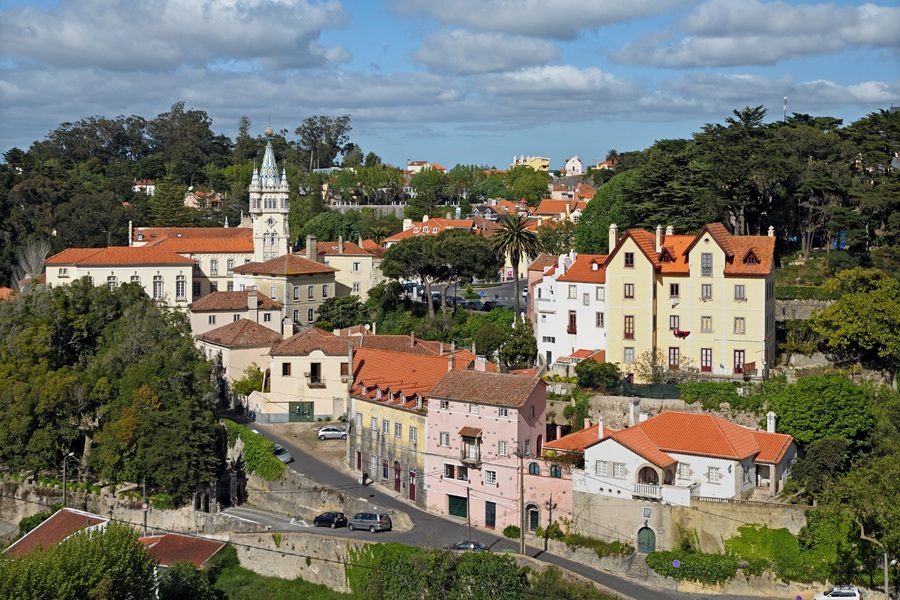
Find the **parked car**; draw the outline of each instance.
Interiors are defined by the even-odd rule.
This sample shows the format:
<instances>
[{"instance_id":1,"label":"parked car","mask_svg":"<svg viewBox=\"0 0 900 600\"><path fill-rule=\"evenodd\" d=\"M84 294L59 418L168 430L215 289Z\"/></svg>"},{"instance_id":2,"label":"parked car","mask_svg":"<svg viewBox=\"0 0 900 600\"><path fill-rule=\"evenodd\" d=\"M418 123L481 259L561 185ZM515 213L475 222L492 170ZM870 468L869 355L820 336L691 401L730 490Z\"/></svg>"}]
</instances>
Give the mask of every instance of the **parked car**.
<instances>
[{"instance_id":1,"label":"parked car","mask_svg":"<svg viewBox=\"0 0 900 600\"><path fill-rule=\"evenodd\" d=\"M276 457L282 462L286 464L293 462L295 460L292 456L284 447L279 444L275 444L274 451Z\"/></svg>"},{"instance_id":2,"label":"parked car","mask_svg":"<svg viewBox=\"0 0 900 600\"><path fill-rule=\"evenodd\" d=\"M324 512L314 518L314 526L319 527L329 527L333 529L340 527L347 527L348 521L344 513L340 512Z\"/></svg>"},{"instance_id":3,"label":"parked car","mask_svg":"<svg viewBox=\"0 0 900 600\"><path fill-rule=\"evenodd\" d=\"M358 529L367 529L373 533L380 531L390 531L392 528L392 522L390 518L387 514L366 513L357 513L349 520L348 527L351 531Z\"/></svg>"},{"instance_id":4,"label":"parked car","mask_svg":"<svg viewBox=\"0 0 900 600\"><path fill-rule=\"evenodd\" d=\"M482 308L481 310L486 311L490 311L501 306L500 304L490 300L488 300L483 303Z\"/></svg>"},{"instance_id":5,"label":"parked car","mask_svg":"<svg viewBox=\"0 0 900 600\"><path fill-rule=\"evenodd\" d=\"M317 433L318 440L331 439L347 439L347 433L343 428L335 426L326 426L319 429Z\"/></svg>"},{"instance_id":6,"label":"parked car","mask_svg":"<svg viewBox=\"0 0 900 600\"><path fill-rule=\"evenodd\" d=\"M848 585L844 586L840 585L834 587L831 591L827 591L816 595L813 600L828 600L836 598L861 600L863 597L856 586Z\"/></svg>"},{"instance_id":7,"label":"parked car","mask_svg":"<svg viewBox=\"0 0 900 600\"><path fill-rule=\"evenodd\" d=\"M483 304L479 301L470 300L468 301L461 302L461 306L466 309L475 311L479 311L483 310Z\"/></svg>"},{"instance_id":8,"label":"parked car","mask_svg":"<svg viewBox=\"0 0 900 600\"><path fill-rule=\"evenodd\" d=\"M459 551L480 552L485 552L489 550L486 545L480 542L472 540L457 542L451 546L451 549Z\"/></svg>"}]
</instances>

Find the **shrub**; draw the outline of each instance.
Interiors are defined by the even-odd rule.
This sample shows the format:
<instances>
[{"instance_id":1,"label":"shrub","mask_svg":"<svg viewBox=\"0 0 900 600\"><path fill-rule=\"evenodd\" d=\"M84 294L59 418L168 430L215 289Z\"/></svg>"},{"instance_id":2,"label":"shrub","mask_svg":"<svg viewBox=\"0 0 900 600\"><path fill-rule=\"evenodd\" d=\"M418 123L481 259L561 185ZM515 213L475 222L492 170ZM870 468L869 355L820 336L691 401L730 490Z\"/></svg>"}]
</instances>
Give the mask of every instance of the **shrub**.
<instances>
[{"instance_id":1,"label":"shrub","mask_svg":"<svg viewBox=\"0 0 900 600\"><path fill-rule=\"evenodd\" d=\"M155 509L164 510L169 510L174 509L177 507L175 499L171 494L161 493L150 495L149 500L150 505Z\"/></svg>"},{"instance_id":2,"label":"shrub","mask_svg":"<svg viewBox=\"0 0 900 600\"><path fill-rule=\"evenodd\" d=\"M616 388L622 376L620 369L615 363L600 363L591 359L581 361L574 367L579 387L595 389L612 390Z\"/></svg>"},{"instance_id":3,"label":"shrub","mask_svg":"<svg viewBox=\"0 0 900 600\"><path fill-rule=\"evenodd\" d=\"M35 528L51 516L63 506L61 504L53 504L48 511L42 511L28 517L21 519L19 523L19 537L23 536Z\"/></svg>"},{"instance_id":4,"label":"shrub","mask_svg":"<svg viewBox=\"0 0 900 600\"><path fill-rule=\"evenodd\" d=\"M256 475L266 480L273 481L283 477L285 465L274 455L274 443L263 436L252 432L249 428L229 420L224 420L228 438L228 443L231 447L238 437L244 442L243 456L247 471Z\"/></svg>"},{"instance_id":5,"label":"shrub","mask_svg":"<svg viewBox=\"0 0 900 600\"><path fill-rule=\"evenodd\" d=\"M656 572L664 576L673 578L677 580L690 580L712 585L723 583L735 577L740 562L735 556L718 554L694 553L689 553L678 551L660 551L648 554L646 558L647 565ZM678 568L673 566L675 559L681 563Z\"/></svg>"},{"instance_id":6,"label":"shrub","mask_svg":"<svg viewBox=\"0 0 900 600\"><path fill-rule=\"evenodd\" d=\"M606 556L626 556L634 553L634 548L629 544L618 541L607 542L605 541L575 533L570 533L564 536L562 540L570 550L574 550L580 547L593 550L599 558Z\"/></svg>"},{"instance_id":7,"label":"shrub","mask_svg":"<svg viewBox=\"0 0 900 600\"><path fill-rule=\"evenodd\" d=\"M502 532L504 537L511 539L519 539L520 535L520 528L515 525L507 525Z\"/></svg>"},{"instance_id":8,"label":"shrub","mask_svg":"<svg viewBox=\"0 0 900 600\"><path fill-rule=\"evenodd\" d=\"M717 410L722 403L727 403L732 406L738 404L740 400L735 385L731 383L707 382L687 382L679 385L679 389L682 400L689 404L700 403L704 410Z\"/></svg>"}]
</instances>

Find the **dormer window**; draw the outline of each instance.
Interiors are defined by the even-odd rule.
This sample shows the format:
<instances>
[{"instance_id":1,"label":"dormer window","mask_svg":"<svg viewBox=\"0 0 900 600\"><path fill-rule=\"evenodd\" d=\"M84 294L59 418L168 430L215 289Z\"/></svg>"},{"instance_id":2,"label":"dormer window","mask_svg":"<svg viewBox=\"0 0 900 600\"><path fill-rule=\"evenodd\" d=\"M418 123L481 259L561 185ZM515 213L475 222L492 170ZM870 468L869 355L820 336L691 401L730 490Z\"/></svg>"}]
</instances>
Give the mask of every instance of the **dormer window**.
<instances>
[{"instance_id":1,"label":"dormer window","mask_svg":"<svg viewBox=\"0 0 900 600\"><path fill-rule=\"evenodd\" d=\"M431 227L427 226L423 228L424 233L428 233L430 232L430 228Z\"/></svg>"},{"instance_id":2,"label":"dormer window","mask_svg":"<svg viewBox=\"0 0 900 600\"><path fill-rule=\"evenodd\" d=\"M751 265L760 264L760 260L751 249L745 256L743 260L744 264Z\"/></svg>"},{"instance_id":3,"label":"dormer window","mask_svg":"<svg viewBox=\"0 0 900 600\"><path fill-rule=\"evenodd\" d=\"M414 227L413 229L414 233L418 233L419 231L419 227Z\"/></svg>"},{"instance_id":4,"label":"dormer window","mask_svg":"<svg viewBox=\"0 0 900 600\"><path fill-rule=\"evenodd\" d=\"M667 250L663 250L663 251L660 257L660 261L663 263L671 263L676 262L674 258Z\"/></svg>"}]
</instances>

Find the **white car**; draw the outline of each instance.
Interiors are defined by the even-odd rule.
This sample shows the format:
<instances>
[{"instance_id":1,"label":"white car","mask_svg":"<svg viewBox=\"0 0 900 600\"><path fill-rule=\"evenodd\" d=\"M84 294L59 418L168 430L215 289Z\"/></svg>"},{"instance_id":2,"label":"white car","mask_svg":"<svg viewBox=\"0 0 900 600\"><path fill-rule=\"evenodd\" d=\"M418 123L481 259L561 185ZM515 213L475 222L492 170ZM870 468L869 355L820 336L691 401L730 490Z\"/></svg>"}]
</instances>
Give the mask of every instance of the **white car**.
<instances>
[{"instance_id":1,"label":"white car","mask_svg":"<svg viewBox=\"0 0 900 600\"><path fill-rule=\"evenodd\" d=\"M847 586L837 586L831 591L818 594L814 598L814 600L827 600L839 598L843 599L862 600L863 597L856 586L849 585Z\"/></svg>"},{"instance_id":2,"label":"white car","mask_svg":"<svg viewBox=\"0 0 900 600\"><path fill-rule=\"evenodd\" d=\"M326 426L319 429L317 433L317 437L319 440L332 439L347 439L347 433L343 428L335 426Z\"/></svg>"}]
</instances>

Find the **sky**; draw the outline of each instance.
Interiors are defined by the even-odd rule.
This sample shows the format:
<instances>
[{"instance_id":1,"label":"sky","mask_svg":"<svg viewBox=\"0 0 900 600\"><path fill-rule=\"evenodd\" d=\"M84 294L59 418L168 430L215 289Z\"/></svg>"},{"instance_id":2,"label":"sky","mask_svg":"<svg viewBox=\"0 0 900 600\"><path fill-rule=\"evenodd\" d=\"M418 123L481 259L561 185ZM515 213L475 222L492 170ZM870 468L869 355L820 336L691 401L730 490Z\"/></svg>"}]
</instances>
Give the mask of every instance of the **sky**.
<instances>
[{"instance_id":1,"label":"sky","mask_svg":"<svg viewBox=\"0 0 900 600\"><path fill-rule=\"evenodd\" d=\"M788 96L788 112L841 117L848 123L874 111L900 104L900 2L776 2L753 0L0 0L0 152L41 139L58 124L91 116L141 115L150 119L179 101L208 113L216 131L234 137L240 116L249 116L256 134L268 127L293 131L307 115L352 115L352 141L398 166L412 160L507 167L515 155L546 155L557 169L573 154L590 164L603 160L609 150L641 150L659 139L687 137L707 123L723 122L733 109L763 104L770 120L781 119L783 97Z\"/></svg>"}]
</instances>

